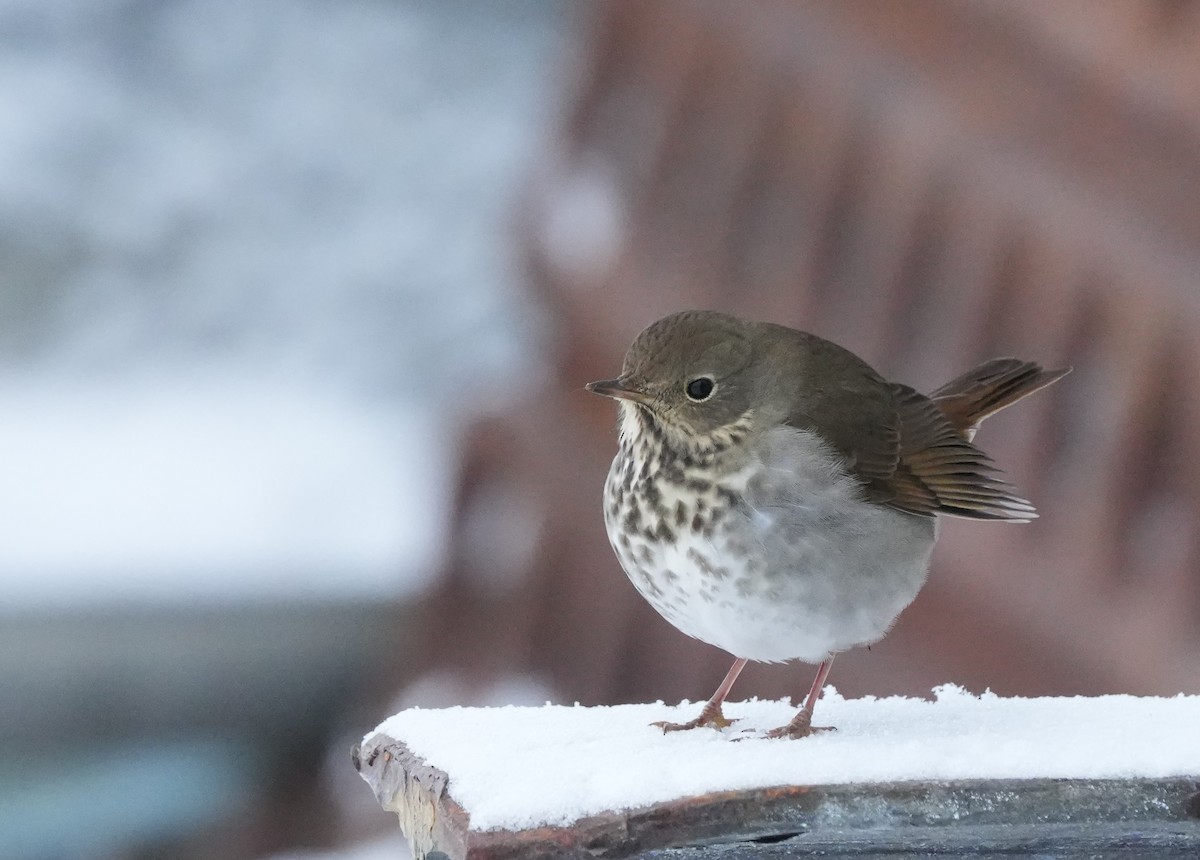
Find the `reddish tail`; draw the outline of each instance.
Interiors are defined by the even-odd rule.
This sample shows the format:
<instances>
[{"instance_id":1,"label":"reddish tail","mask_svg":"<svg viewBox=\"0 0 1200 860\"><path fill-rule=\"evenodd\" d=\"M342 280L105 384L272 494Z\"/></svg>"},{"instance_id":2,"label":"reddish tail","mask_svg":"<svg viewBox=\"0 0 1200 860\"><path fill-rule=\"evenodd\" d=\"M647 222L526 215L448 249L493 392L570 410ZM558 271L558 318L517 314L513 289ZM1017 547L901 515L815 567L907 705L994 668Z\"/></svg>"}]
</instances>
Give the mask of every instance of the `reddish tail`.
<instances>
[{"instance_id":1,"label":"reddish tail","mask_svg":"<svg viewBox=\"0 0 1200 860\"><path fill-rule=\"evenodd\" d=\"M1070 367L1046 371L1038 364L1011 358L992 359L940 387L929 396L959 431L969 438L982 420L1030 394L1053 383L1071 371Z\"/></svg>"}]
</instances>

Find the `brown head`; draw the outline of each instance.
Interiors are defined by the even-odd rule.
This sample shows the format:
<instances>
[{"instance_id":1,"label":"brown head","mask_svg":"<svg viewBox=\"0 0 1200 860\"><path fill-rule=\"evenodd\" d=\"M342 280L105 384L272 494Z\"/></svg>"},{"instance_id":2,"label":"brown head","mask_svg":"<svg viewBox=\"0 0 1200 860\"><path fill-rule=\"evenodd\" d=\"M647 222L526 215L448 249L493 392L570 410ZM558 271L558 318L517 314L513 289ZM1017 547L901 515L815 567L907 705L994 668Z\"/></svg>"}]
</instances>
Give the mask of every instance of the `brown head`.
<instances>
[{"instance_id":1,"label":"brown head","mask_svg":"<svg viewBox=\"0 0 1200 860\"><path fill-rule=\"evenodd\" d=\"M705 439L753 421L759 392L757 325L725 314L707 311L685 311L662 318L642 331L627 350L620 377L588 383L587 390L619 400L622 405L623 421L656 421L672 442Z\"/></svg>"}]
</instances>

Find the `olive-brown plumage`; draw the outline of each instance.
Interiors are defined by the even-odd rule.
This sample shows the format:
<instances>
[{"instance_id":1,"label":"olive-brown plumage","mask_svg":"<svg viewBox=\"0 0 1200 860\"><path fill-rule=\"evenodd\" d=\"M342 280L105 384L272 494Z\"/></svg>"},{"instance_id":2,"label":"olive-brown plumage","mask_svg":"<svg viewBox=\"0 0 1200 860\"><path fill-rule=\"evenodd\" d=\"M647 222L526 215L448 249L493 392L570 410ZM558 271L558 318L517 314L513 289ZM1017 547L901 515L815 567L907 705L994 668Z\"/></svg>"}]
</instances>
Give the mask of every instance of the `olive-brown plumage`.
<instances>
[{"instance_id":1,"label":"olive-brown plumage","mask_svg":"<svg viewBox=\"0 0 1200 860\"><path fill-rule=\"evenodd\" d=\"M618 378L591 383L587 388L621 402L620 444L605 486L604 516L612 546L633 584L660 613L683 632L729 651L738 659L698 719L666 730L727 725L720 706L745 662L801 659L821 666L797 719L772 735L804 736L812 732L811 715L835 653L879 640L924 583L940 515L1023 522L1037 516L1032 506L996 477L995 465L971 440L980 420L1065 375L1014 359L988 361L927 396L883 378L849 351L809 333L706 311L688 311L654 322L633 341Z\"/></svg>"}]
</instances>

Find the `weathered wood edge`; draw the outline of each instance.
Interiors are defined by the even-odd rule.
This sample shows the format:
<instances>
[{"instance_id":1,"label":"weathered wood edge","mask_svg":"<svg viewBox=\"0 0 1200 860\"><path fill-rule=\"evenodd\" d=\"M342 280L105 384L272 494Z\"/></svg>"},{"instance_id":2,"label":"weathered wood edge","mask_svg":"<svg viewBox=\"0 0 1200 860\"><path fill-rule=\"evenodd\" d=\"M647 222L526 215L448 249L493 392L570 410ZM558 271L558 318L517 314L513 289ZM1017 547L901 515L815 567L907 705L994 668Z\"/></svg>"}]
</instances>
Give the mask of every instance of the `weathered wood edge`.
<instances>
[{"instance_id":1,"label":"weathered wood edge","mask_svg":"<svg viewBox=\"0 0 1200 860\"><path fill-rule=\"evenodd\" d=\"M370 785L383 808L396 813L418 859L439 851L452 860L509 860L513 858L621 858L658 848L778 837L818 830L966 824L1051 824L1101 822L1195 821L1200 829L1200 775L1162 779L1063 779L977 780L798 786L712 793L619 812L605 812L564 827L549 826L527 830L471 832L469 816L449 795L449 776L412 753L401 741L377 734L354 751L355 766Z\"/></svg>"},{"instance_id":2,"label":"weathered wood edge","mask_svg":"<svg viewBox=\"0 0 1200 860\"><path fill-rule=\"evenodd\" d=\"M443 852L452 860L467 860L470 816L448 794L449 776L410 751L405 744L383 734L376 734L352 750L352 760L356 769L371 788L383 809L398 814L401 828L418 860L433 852Z\"/></svg>"}]
</instances>

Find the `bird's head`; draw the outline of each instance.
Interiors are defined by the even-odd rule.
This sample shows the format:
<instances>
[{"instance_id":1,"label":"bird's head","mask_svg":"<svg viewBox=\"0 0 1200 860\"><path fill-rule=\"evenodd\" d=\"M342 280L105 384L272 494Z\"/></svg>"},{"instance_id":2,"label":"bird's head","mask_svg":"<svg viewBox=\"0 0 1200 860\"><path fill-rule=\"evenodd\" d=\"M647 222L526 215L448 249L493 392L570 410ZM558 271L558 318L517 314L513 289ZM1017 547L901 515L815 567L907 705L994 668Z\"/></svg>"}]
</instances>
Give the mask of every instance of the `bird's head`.
<instances>
[{"instance_id":1,"label":"bird's head","mask_svg":"<svg viewBox=\"0 0 1200 860\"><path fill-rule=\"evenodd\" d=\"M720 449L754 429L756 422L756 353L753 336L755 324L724 314L706 311L684 311L660 319L641 332L627 351L620 377L588 383L588 390L620 401L622 434L627 439L658 430L670 447L699 457Z\"/></svg>"}]
</instances>

